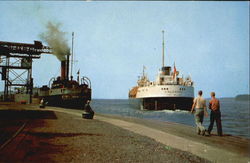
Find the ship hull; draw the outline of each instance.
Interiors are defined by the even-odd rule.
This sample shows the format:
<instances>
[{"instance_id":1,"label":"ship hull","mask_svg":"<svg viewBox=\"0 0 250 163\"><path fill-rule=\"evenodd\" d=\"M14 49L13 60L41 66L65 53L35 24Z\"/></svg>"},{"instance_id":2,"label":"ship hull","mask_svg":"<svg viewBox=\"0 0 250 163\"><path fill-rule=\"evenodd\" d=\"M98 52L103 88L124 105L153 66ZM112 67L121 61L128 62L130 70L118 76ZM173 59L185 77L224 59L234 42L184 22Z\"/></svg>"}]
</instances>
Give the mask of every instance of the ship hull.
<instances>
[{"instance_id":1,"label":"ship hull","mask_svg":"<svg viewBox=\"0 0 250 163\"><path fill-rule=\"evenodd\" d=\"M151 98L131 98L129 99L131 106L135 107L133 108L138 108L142 110L183 110L190 111L192 106L193 100L193 98L191 97L155 97Z\"/></svg>"},{"instance_id":2,"label":"ship hull","mask_svg":"<svg viewBox=\"0 0 250 163\"><path fill-rule=\"evenodd\" d=\"M62 107L66 108L70 108L83 109L85 105L88 100L91 100L91 89L87 88L78 88L74 89L60 88L55 88L57 89L44 90L46 91L41 90L39 93L39 95L41 99L43 98L46 103L46 105L51 106Z\"/></svg>"},{"instance_id":3,"label":"ship hull","mask_svg":"<svg viewBox=\"0 0 250 163\"><path fill-rule=\"evenodd\" d=\"M70 108L83 109L85 105L87 100L90 100L87 98L76 98L64 99L63 100L62 95L56 95L54 96L45 96L44 98L47 103L48 106L54 106L59 107Z\"/></svg>"}]
</instances>

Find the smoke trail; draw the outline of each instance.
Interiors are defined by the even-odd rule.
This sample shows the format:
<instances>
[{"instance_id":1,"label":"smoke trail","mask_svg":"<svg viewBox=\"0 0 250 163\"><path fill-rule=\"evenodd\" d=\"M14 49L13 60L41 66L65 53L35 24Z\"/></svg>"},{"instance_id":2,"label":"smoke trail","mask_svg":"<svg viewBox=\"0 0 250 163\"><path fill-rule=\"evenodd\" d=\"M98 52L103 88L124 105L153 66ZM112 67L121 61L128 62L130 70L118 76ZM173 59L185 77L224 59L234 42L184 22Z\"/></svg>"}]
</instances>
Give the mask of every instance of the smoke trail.
<instances>
[{"instance_id":1,"label":"smoke trail","mask_svg":"<svg viewBox=\"0 0 250 163\"><path fill-rule=\"evenodd\" d=\"M46 28L47 26L47 31L41 34L40 35L41 39L47 43L52 49L53 54L61 61L66 60L66 55L70 55L70 49L67 43L67 39L65 37L66 32L64 32L60 31L60 23L57 23L53 24L52 22L48 22Z\"/></svg>"}]
</instances>

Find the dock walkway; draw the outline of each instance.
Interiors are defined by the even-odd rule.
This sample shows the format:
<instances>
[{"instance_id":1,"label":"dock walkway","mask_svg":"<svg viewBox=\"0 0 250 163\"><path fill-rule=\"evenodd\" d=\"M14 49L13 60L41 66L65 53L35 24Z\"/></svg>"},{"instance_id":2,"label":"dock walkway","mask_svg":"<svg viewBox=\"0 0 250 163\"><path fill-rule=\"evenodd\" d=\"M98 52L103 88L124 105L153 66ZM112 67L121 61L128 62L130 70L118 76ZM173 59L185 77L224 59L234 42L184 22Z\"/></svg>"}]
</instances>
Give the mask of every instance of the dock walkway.
<instances>
[{"instance_id":1,"label":"dock walkway","mask_svg":"<svg viewBox=\"0 0 250 163\"><path fill-rule=\"evenodd\" d=\"M54 107L46 107L46 109L39 109L37 105L24 105L16 106L6 105L0 106L0 111L13 110L29 110L19 121L25 121L25 125L22 130L3 147L0 151L0 162L44 162L45 160L48 162L211 162L249 162L249 139L227 135L222 137L214 135L207 137L196 135L193 127L167 122L163 122L125 117L97 114L93 120L82 119L82 110L65 109ZM6 130L6 126L12 117L17 121L16 117L6 114L4 119L0 114L0 124L5 124L4 128L0 128Z\"/></svg>"}]
</instances>

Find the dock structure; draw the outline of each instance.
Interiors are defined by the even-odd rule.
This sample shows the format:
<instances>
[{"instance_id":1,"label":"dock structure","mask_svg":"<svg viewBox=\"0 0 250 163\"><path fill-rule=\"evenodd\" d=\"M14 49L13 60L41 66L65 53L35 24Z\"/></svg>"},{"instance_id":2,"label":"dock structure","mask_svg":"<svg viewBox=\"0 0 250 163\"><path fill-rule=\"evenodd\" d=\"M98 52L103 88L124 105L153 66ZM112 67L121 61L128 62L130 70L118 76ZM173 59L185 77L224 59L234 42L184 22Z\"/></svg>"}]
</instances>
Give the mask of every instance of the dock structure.
<instances>
[{"instance_id":1,"label":"dock structure","mask_svg":"<svg viewBox=\"0 0 250 163\"><path fill-rule=\"evenodd\" d=\"M249 151L249 139L228 135L221 137L214 135L207 137L196 135L194 127L168 122L164 122L125 117L110 115L96 114L93 120L83 119L82 114L83 110L67 109L56 107L48 107L41 109L36 105L18 105L9 103L0 104L0 120L2 135L0 141L0 162L41 162L45 161L50 162L165 162L250 162Z\"/></svg>"},{"instance_id":2,"label":"dock structure","mask_svg":"<svg viewBox=\"0 0 250 163\"><path fill-rule=\"evenodd\" d=\"M30 96L29 98L29 102L30 104L32 99L31 97L33 88L32 67L32 60L34 59L38 59L40 58L42 53L46 53L48 54L52 53L51 47L45 46L41 43L43 42L38 41L34 41L34 44L21 43L0 41L0 65L1 71L0 71L2 79L5 83L3 100L5 101L9 101L11 97L10 98L11 91L11 87L16 86L20 87L21 86L26 88L26 94Z\"/></svg>"}]
</instances>

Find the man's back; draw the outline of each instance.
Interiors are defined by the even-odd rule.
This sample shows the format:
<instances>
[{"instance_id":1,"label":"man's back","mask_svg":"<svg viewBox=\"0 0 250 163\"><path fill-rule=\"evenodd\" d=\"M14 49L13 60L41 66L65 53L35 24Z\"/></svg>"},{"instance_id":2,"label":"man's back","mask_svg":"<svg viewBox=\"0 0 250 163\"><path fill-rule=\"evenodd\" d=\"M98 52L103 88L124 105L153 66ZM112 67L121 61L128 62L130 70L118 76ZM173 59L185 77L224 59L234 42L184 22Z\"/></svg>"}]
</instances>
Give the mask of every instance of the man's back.
<instances>
[{"instance_id":1,"label":"man's back","mask_svg":"<svg viewBox=\"0 0 250 163\"><path fill-rule=\"evenodd\" d=\"M195 107L196 108L205 108L206 106L206 100L201 96L199 96L194 99Z\"/></svg>"},{"instance_id":2,"label":"man's back","mask_svg":"<svg viewBox=\"0 0 250 163\"><path fill-rule=\"evenodd\" d=\"M220 109L220 104L218 99L214 98L212 98L209 103L210 104L209 107L211 110L216 111Z\"/></svg>"}]
</instances>

